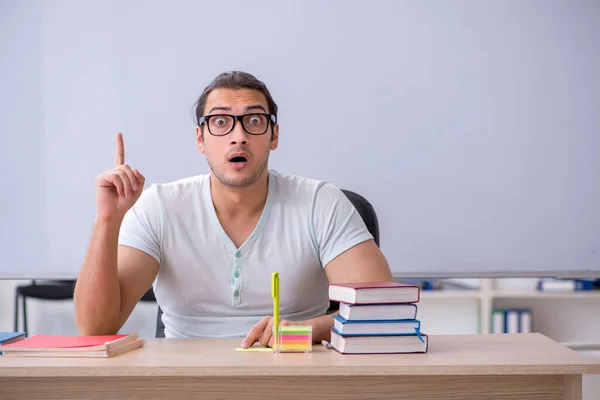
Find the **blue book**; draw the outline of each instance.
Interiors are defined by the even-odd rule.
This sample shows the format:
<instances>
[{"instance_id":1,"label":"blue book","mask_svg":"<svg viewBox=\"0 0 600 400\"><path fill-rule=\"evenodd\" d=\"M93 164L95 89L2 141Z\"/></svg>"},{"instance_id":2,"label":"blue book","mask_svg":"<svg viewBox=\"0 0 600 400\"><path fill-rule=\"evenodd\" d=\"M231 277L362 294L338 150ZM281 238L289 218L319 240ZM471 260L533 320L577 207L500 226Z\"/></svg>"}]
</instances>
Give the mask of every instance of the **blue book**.
<instances>
[{"instance_id":1,"label":"blue book","mask_svg":"<svg viewBox=\"0 0 600 400\"><path fill-rule=\"evenodd\" d=\"M333 329L342 335L367 335L371 336L384 335L412 335L417 334L420 330L420 321L416 319L386 320L347 320L337 314L333 316L334 320L334 324Z\"/></svg>"},{"instance_id":2,"label":"blue book","mask_svg":"<svg viewBox=\"0 0 600 400\"><path fill-rule=\"evenodd\" d=\"M23 332L0 332L0 354L2 354L1 347L3 345L19 341L20 340L25 339L27 333Z\"/></svg>"}]
</instances>

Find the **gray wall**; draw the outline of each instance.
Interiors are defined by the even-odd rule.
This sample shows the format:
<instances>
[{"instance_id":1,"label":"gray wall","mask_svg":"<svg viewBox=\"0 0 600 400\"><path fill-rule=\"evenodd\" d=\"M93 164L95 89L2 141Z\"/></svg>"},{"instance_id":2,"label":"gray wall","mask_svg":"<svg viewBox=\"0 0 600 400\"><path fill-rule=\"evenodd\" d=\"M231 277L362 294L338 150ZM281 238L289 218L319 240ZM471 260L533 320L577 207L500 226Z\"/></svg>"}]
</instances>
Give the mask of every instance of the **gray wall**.
<instances>
[{"instance_id":1,"label":"gray wall","mask_svg":"<svg viewBox=\"0 0 600 400\"><path fill-rule=\"evenodd\" d=\"M552 271L600 271L600 23L600 4L596 1L426 1L250 1L208 2L190 1L4 1L0 1L0 100L0 130L3 140L0 179L2 184L0 277L75 277L86 249L95 210L94 177L113 164L115 131L125 134L126 161L141 170L149 182L163 182L208 171L205 159L195 148L192 106L199 92L218 72L242 68L265 81L280 106L281 146L272 154L270 168L327 180L365 195L379 212L383 250L396 274L449 276L522 275Z\"/></svg>"}]
</instances>

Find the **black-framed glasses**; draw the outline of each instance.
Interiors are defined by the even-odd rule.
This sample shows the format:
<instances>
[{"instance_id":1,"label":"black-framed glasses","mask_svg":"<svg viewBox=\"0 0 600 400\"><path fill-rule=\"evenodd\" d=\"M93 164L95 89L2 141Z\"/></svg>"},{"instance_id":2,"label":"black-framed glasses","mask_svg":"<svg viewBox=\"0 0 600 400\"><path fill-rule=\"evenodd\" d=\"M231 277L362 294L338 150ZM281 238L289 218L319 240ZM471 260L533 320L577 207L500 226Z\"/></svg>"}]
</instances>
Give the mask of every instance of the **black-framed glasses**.
<instances>
[{"instance_id":1,"label":"black-framed glasses","mask_svg":"<svg viewBox=\"0 0 600 400\"><path fill-rule=\"evenodd\" d=\"M274 115L265 113L254 113L242 115L216 114L203 116L198 121L198 126L201 126L205 121L210 134L214 136L224 136L230 133L234 128L237 121L241 122L242 126L247 133L253 135L262 135L266 133L271 122L274 124L278 121Z\"/></svg>"}]
</instances>

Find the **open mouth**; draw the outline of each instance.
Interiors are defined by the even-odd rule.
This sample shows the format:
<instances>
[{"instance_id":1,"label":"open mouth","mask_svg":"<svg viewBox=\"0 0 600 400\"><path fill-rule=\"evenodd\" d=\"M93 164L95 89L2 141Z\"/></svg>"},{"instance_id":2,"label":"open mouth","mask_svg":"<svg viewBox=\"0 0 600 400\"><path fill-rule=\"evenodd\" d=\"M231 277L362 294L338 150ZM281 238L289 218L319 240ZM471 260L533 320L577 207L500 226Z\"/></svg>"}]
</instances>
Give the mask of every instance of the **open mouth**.
<instances>
[{"instance_id":1,"label":"open mouth","mask_svg":"<svg viewBox=\"0 0 600 400\"><path fill-rule=\"evenodd\" d=\"M244 156L234 156L229 159L230 165L236 169L240 169L244 167L248 161L246 157Z\"/></svg>"}]
</instances>

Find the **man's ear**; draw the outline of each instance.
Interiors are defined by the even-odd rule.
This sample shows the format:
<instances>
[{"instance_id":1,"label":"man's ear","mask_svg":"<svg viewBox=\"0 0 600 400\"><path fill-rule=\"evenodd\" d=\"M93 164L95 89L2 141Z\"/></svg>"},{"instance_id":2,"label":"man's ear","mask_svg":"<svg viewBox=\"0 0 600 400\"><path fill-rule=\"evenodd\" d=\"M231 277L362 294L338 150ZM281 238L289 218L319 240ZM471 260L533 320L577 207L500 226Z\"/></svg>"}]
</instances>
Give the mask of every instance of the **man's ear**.
<instances>
[{"instance_id":1,"label":"man's ear","mask_svg":"<svg viewBox=\"0 0 600 400\"><path fill-rule=\"evenodd\" d=\"M204 154L205 152L205 145L204 140L202 127L196 126L196 140L197 146L200 152Z\"/></svg>"},{"instance_id":2,"label":"man's ear","mask_svg":"<svg viewBox=\"0 0 600 400\"><path fill-rule=\"evenodd\" d=\"M272 128L272 135L270 148L272 151L276 149L278 147L279 129L279 125L277 122Z\"/></svg>"}]
</instances>

